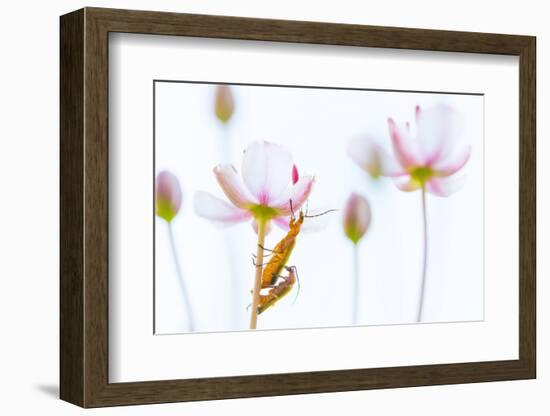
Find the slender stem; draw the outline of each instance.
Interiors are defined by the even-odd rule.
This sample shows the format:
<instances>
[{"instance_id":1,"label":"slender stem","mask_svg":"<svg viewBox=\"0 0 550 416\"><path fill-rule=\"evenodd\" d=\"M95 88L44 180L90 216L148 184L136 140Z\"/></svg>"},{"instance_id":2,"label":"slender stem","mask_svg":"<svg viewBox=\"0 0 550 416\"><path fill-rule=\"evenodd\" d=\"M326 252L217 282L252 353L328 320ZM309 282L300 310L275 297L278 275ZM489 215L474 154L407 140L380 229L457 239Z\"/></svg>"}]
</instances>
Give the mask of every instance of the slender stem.
<instances>
[{"instance_id":1,"label":"slender stem","mask_svg":"<svg viewBox=\"0 0 550 416\"><path fill-rule=\"evenodd\" d=\"M256 258L255 274L254 285L252 300L250 322L250 329L256 329L257 323L257 315L260 293L261 286L262 268L264 252L263 248L264 244L266 227L266 221L258 221L258 240Z\"/></svg>"},{"instance_id":2,"label":"slender stem","mask_svg":"<svg viewBox=\"0 0 550 416\"><path fill-rule=\"evenodd\" d=\"M241 308L238 307L241 306L241 288L236 260L238 257L237 252L237 248L233 243L233 239L229 234L225 233L225 244L229 262L229 280L231 295L231 299L232 303L231 308L231 319L234 325L234 329L238 329ZM229 124L222 124L222 133L219 139L220 161L223 163L231 163L231 145Z\"/></svg>"},{"instance_id":3,"label":"slender stem","mask_svg":"<svg viewBox=\"0 0 550 416\"><path fill-rule=\"evenodd\" d=\"M420 292L418 308L417 317L417 322L421 322L422 320L424 299L426 283L427 268L428 252L428 234L427 219L426 198L426 194L425 187L422 187L422 204L423 226L423 260Z\"/></svg>"},{"instance_id":4,"label":"slender stem","mask_svg":"<svg viewBox=\"0 0 550 416\"><path fill-rule=\"evenodd\" d=\"M172 226L171 222L167 222L168 230L170 244L175 267L178 278L183 295L186 312L188 319L188 323L189 331L194 331L194 321L190 301L188 291L187 292L185 281L179 261L177 253L174 235Z\"/></svg>"},{"instance_id":5,"label":"slender stem","mask_svg":"<svg viewBox=\"0 0 550 416\"><path fill-rule=\"evenodd\" d=\"M223 132L220 138L220 155L222 163L231 163L231 145L230 134L228 125L223 125Z\"/></svg>"},{"instance_id":6,"label":"slender stem","mask_svg":"<svg viewBox=\"0 0 550 416\"><path fill-rule=\"evenodd\" d=\"M229 267L229 281L232 305L231 310L231 319L235 329L239 329L239 318L242 316L240 312L245 308L239 308L241 305L241 286L239 278L237 263L238 256L237 252L237 248L233 243L233 239L229 234L225 233L225 239L224 239L227 251Z\"/></svg>"},{"instance_id":7,"label":"slender stem","mask_svg":"<svg viewBox=\"0 0 550 416\"><path fill-rule=\"evenodd\" d=\"M359 290L359 264L358 245L354 243L353 250L353 277L354 281L353 292L354 290L353 297L353 309L352 322L354 325L358 324L358 312Z\"/></svg>"}]
</instances>

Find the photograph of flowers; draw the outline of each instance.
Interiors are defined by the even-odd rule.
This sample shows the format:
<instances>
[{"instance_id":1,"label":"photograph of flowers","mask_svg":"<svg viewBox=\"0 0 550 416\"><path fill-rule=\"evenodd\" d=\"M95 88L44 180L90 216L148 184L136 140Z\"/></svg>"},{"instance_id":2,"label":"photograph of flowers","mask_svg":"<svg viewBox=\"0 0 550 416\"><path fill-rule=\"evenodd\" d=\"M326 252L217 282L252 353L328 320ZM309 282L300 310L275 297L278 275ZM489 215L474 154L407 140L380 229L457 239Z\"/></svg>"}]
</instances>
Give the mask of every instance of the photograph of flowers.
<instances>
[{"instance_id":1,"label":"photograph of flowers","mask_svg":"<svg viewBox=\"0 0 550 416\"><path fill-rule=\"evenodd\" d=\"M154 334L384 325L469 322L484 320L483 208L484 192L483 142L484 126L484 98L481 93L372 90L346 88L236 84L154 80L154 202L155 209Z\"/></svg>"}]
</instances>

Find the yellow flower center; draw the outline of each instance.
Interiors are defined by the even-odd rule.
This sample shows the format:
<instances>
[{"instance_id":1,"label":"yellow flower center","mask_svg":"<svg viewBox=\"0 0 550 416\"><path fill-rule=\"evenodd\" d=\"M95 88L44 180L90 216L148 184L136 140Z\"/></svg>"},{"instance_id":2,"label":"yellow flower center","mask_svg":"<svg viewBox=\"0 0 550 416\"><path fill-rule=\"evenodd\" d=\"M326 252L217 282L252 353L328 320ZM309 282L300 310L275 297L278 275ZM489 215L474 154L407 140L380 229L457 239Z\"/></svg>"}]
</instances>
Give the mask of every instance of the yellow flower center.
<instances>
[{"instance_id":1,"label":"yellow flower center","mask_svg":"<svg viewBox=\"0 0 550 416\"><path fill-rule=\"evenodd\" d=\"M264 205L259 204L255 205L251 205L249 210L257 221L268 221L280 214L279 213L278 210L272 207Z\"/></svg>"},{"instance_id":2,"label":"yellow flower center","mask_svg":"<svg viewBox=\"0 0 550 416\"><path fill-rule=\"evenodd\" d=\"M433 177L435 173L433 169L430 167L424 166L421 166L414 168L410 173L412 179L423 187L424 187L427 181Z\"/></svg>"}]
</instances>

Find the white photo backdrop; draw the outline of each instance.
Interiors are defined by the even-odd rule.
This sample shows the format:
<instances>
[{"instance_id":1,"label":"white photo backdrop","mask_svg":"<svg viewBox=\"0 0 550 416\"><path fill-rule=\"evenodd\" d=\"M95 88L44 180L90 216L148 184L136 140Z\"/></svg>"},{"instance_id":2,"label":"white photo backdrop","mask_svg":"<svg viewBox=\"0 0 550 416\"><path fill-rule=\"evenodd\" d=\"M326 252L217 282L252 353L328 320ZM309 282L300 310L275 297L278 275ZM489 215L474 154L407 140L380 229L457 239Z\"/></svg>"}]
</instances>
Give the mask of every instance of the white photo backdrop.
<instances>
[{"instance_id":1,"label":"white photo backdrop","mask_svg":"<svg viewBox=\"0 0 550 416\"><path fill-rule=\"evenodd\" d=\"M427 194L428 238L428 257L423 322L483 321L483 96L355 90L256 86L228 86L235 110L226 124L215 116L216 85L166 81L155 83L155 153L156 173L168 170L178 178L183 194L182 206L172 225L182 275L178 276L169 242L167 224L161 217L156 219L155 298L155 327L158 334L189 332L189 319L185 303L187 296L193 310L193 331L223 331L248 329L254 269L251 258L256 251L257 237L249 221L223 228L197 215L194 208L196 192L207 191L227 201L215 178L213 168L223 162L233 163L241 176L244 149L253 141L264 140L279 144L289 151L301 175L314 175L316 180L308 202L310 210L335 208L340 210L321 219L306 219L306 224L323 222L320 229L302 232L288 264L296 265L301 286L258 317L258 329L346 326L352 324L354 297L358 297L357 325L398 324L416 322L422 274L423 244L421 191L401 192L389 178L374 179L351 160L347 150L352 140L371 140L380 144L393 159L388 119L411 122L411 129L415 129L415 108L418 104L424 113L444 105L457 115L457 124L445 126L456 153L466 146L471 146L471 155L465 166L453 176L461 179L462 187L448 198ZM353 191L369 200L372 218L365 235L358 244L359 272L359 294L354 293L353 243L345 236L343 222L345 203ZM266 237L265 247L272 248L285 234L277 226ZM187 294L182 293L180 278L184 280ZM291 171L276 174L290 178Z\"/></svg>"}]
</instances>

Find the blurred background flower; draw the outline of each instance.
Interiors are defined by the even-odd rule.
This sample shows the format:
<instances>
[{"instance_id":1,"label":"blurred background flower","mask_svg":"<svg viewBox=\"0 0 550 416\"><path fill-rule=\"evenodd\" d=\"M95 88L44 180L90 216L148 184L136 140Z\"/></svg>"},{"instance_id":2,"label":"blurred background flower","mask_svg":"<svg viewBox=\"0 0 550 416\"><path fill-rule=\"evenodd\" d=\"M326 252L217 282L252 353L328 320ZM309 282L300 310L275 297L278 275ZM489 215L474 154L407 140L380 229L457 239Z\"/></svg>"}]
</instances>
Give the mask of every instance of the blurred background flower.
<instances>
[{"instance_id":1,"label":"blurred background flower","mask_svg":"<svg viewBox=\"0 0 550 416\"><path fill-rule=\"evenodd\" d=\"M366 198L356 193L352 193L348 198L344 212L344 222L343 220L345 235L356 245L357 245L368 229L371 219L371 211L370 206Z\"/></svg>"},{"instance_id":2,"label":"blurred background flower","mask_svg":"<svg viewBox=\"0 0 550 416\"><path fill-rule=\"evenodd\" d=\"M230 86L225 84L221 84L216 87L215 92L215 114L218 119L223 123L228 123L232 116L235 109L235 103L233 95Z\"/></svg>"},{"instance_id":3,"label":"blurred background flower","mask_svg":"<svg viewBox=\"0 0 550 416\"><path fill-rule=\"evenodd\" d=\"M471 145L456 146L457 140L453 140L459 131L458 116L454 110L447 106L439 105L426 110L416 107L416 136L412 135L409 123L399 125L392 118L388 118L388 125L395 156L402 169L399 175L393 174L394 182L399 189L405 191L423 190L438 196L448 196L457 190L456 182L449 177L460 171L468 161L471 153Z\"/></svg>"},{"instance_id":4,"label":"blurred background flower","mask_svg":"<svg viewBox=\"0 0 550 416\"><path fill-rule=\"evenodd\" d=\"M422 269L419 299L416 319L419 323L423 318L423 310L428 260L428 232L426 198L426 192L442 197L446 197L457 191L464 181L454 177L468 162L471 152L471 145L459 144L460 124L457 112L448 105L437 105L424 110L417 105L415 109L415 125L411 126L409 122L396 123L391 117L387 120L395 161L391 160L380 148L367 139L352 140L348 152L354 162L364 169L385 176L392 177L395 184L400 190L407 192L421 190L422 206L423 241Z\"/></svg>"},{"instance_id":5,"label":"blurred background flower","mask_svg":"<svg viewBox=\"0 0 550 416\"><path fill-rule=\"evenodd\" d=\"M182 294L185 311L185 316L189 331L194 331L194 321L190 297L180 263L173 230L172 221L176 216L181 208L182 198L182 191L178 180L175 175L168 171L161 171L157 176L155 190L156 212L157 216L165 220L167 225L168 236L176 274L179 282Z\"/></svg>"},{"instance_id":6,"label":"blurred background flower","mask_svg":"<svg viewBox=\"0 0 550 416\"><path fill-rule=\"evenodd\" d=\"M348 156L362 169L368 173L373 179L377 179L383 176L396 176L402 173L396 162L380 144L370 137L366 136L357 136L348 142L347 152Z\"/></svg>"},{"instance_id":7,"label":"blurred background flower","mask_svg":"<svg viewBox=\"0 0 550 416\"><path fill-rule=\"evenodd\" d=\"M359 321L358 317L359 313L359 302L361 289L360 285L359 268L359 255L358 244L367 231L371 221L371 209L368 200L362 195L355 193L351 193L348 199L344 210L343 223L344 231L349 240L353 242L353 270L352 313L352 324L356 325Z\"/></svg>"},{"instance_id":8,"label":"blurred background flower","mask_svg":"<svg viewBox=\"0 0 550 416\"><path fill-rule=\"evenodd\" d=\"M181 207L182 197L181 188L178 180L170 171L162 171L157 175L156 182L156 214L168 222L171 222L173 218L177 215Z\"/></svg>"}]
</instances>

